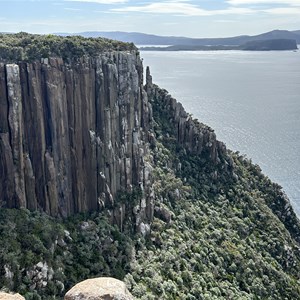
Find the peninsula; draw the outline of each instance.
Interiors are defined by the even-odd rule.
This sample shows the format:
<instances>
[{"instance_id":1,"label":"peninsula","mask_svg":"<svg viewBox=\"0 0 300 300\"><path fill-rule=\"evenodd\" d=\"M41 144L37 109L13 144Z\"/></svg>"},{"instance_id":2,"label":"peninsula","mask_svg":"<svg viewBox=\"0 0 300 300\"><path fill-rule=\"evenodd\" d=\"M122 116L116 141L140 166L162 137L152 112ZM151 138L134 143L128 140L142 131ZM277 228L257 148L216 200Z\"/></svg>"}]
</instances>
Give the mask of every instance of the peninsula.
<instances>
[{"instance_id":1,"label":"peninsula","mask_svg":"<svg viewBox=\"0 0 300 300\"><path fill-rule=\"evenodd\" d=\"M21 33L14 35L1 35L0 54L0 287L8 291L18 292L27 299L63 299L66 291L82 280L97 277L113 277L123 280L132 295L139 299L300 299L300 223L280 186L272 182L247 158L231 151L216 137L213 129L195 119L165 90L154 84L148 67L144 78L144 69L139 52L134 45L100 38L66 37L35 35Z\"/></svg>"},{"instance_id":2,"label":"peninsula","mask_svg":"<svg viewBox=\"0 0 300 300\"><path fill-rule=\"evenodd\" d=\"M268 51L277 50L275 51L282 50L296 50L298 49L296 40L286 39L271 39L269 40L259 40L251 41L241 45L176 45L164 47L140 47L139 49L143 51L203 51L224 50L231 50L254 51Z\"/></svg>"}]
</instances>

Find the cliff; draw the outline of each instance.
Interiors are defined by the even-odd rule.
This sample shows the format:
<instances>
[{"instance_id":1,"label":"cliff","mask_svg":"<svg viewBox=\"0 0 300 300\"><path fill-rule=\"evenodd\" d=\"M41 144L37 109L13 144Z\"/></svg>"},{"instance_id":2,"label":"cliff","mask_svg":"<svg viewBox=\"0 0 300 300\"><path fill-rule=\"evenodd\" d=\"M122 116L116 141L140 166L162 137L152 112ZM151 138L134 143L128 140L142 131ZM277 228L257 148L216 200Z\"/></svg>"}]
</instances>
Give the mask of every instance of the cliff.
<instances>
[{"instance_id":1,"label":"cliff","mask_svg":"<svg viewBox=\"0 0 300 300\"><path fill-rule=\"evenodd\" d=\"M118 45L107 41L35 36L21 34L8 39L15 51L7 52L7 45L2 46L0 69L0 229L0 287L21 293L27 299L62 299L65 291L83 279L106 276L124 280L132 295L139 299L298 299L300 295L300 223L282 189L263 175L259 167L244 157L227 149L223 143L217 140L213 129L192 118L168 92L154 84L148 67L144 86L142 62L136 49L130 45ZM34 56L37 45L42 47Z\"/></svg>"},{"instance_id":2,"label":"cliff","mask_svg":"<svg viewBox=\"0 0 300 300\"><path fill-rule=\"evenodd\" d=\"M0 198L3 206L11 208L26 208L30 210L41 210L52 216L70 216L74 213L110 209L112 221L122 227L124 218L133 217L138 228L142 223L149 223L153 217L155 193L152 186L150 143L154 141L152 121L152 107L147 98L153 98L159 91L152 88L152 84L148 73L146 90L143 85L143 66L137 50L125 51L101 51L96 56L86 55L77 59L70 60L67 54L65 59L59 58L39 58L40 53L32 62L19 61L16 57L16 63L6 63L10 58L4 56L0 65L1 84L0 89L1 108L0 113ZM215 134L205 126L201 128L196 126L180 104L168 96L164 96L162 104L169 110L170 120L178 129L176 138L188 151L198 154L208 150L211 161L216 161L219 149L224 152L225 146L216 141ZM134 193L138 195L132 203L118 201L124 193ZM23 52L23 57L29 54L28 45Z\"/></svg>"},{"instance_id":3,"label":"cliff","mask_svg":"<svg viewBox=\"0 0 300 300\"><path fill-rule=\"evenodd\" d=\"M142 87L142 64L136 53L114 52L103 54L96 59L87 58L72 64L67 64L58 58L44 59L40 62L11 64L0 64L1 78L1 129L0 133L1 173L0 197L7 207L23 207L32 210L40 209L53 216L67 216L77 212L97 210L104 207L110 208L114 206L114 202L118 191L131 191L134 186L145 187L147 195L150 188L149 179L145 174L147 170L144 158L148 151L148 132L151 120L151 108Z\"/></svg>"}]
</instances>

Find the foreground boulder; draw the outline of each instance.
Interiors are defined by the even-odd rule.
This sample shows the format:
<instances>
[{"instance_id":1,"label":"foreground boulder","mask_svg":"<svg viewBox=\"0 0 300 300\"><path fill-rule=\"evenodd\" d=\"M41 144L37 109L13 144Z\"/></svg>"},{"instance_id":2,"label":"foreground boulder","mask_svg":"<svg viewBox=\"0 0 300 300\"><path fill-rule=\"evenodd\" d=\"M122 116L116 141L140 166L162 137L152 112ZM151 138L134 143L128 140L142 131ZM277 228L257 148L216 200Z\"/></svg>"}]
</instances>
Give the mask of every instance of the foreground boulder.
<instances>
[{"instance_id":1,"label":"foreground boulder","mask_svg":"<svg viewBox=\"0 0 300 300\"><path fill-rule=\"evenodd\" d=\"M24 300L26 299L19 294L10 294L8 293L0 292L0 300Z\"/></svg>"},{"instance_id":2,"label":"foreground boulder","mask_svg":"<svg viewBox=\"0 0 300 300\"><path fill-rule=\"evenodd\" d=\"M134 299L127 289L125 285L122 281L113 278L107 277L100 277L102 278L89 279L79 283L69 290L65 296L64 300L132 300Z\"/></svg>"}]
</instances>

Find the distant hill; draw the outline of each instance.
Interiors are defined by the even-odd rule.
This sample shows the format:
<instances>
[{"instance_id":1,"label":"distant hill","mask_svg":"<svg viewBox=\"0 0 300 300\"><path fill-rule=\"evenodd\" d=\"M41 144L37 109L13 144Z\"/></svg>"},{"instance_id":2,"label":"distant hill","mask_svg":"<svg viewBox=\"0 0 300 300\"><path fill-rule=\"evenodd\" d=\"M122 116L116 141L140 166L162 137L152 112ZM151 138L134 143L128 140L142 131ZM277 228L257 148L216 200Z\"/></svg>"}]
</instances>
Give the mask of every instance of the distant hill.
<instances>
[{"instance_id":1,"label":"distant hill","mask_svg":"<svg viewBox=\"0 0 300 300\"><path fill-rule=\"evenodd\" d=\"M188 44L192 44L199 39L197 39L182 37L164 36L160 36L154 35L135 32L118 32L120 31L112 32L102 32L95 31L91 32L84 32L71 34L67 33L56 33L56 34L65 36L68 35L80 35L86 37L103 37L116 40L123 41L129 41L134 43L138 45L159 45Z\"/></svg>"},{"instance_id":2,"label":"distant hill","mask_svg":"<svg viewBox=\"0 0 300 300\"><path fill-rule=\"evenodd\" d=\"M298 49L296 41L292 39L272 39L268 40L253 40L241 45L219 45L213 46L209 45L176 45L164 47L157 47L153 46L149 47L141 47L140 50L147 51L198 51L221 50L237 50L256 51L260 51L283 50L294 50Z\"/></svg>"},{"instance_id":3,"label":"distant hill","mask_svg":"<svg viewBox=\"0 0 300 300\"><path fill-rule=\"evenodd\" d=\"M294 33L300 35L300 30L296 30L298 31L291 31Z\"/></svg>"},{"instance_id":4,"label":"distant hill","mask_svg":"<svg viewBox=\"0 0 300 300\"><path fill-rule=\"evenodd\" d=\"M55 33L61 35L80 35L86 37L103 37L122 41L127 42L132 42L138 45L199 45L197 46L204 45L202 46L209 45L213 46L222 45L241 45L251 41L258 40L290 39L296 40L297 43L300 44L300 30L295 31L279 30L276 30L268 32L253 36L244 35L232 37L224 38L189 38L185 37L165 36L161 36L141 33L135 32L122 32L118 31L114 32L106 32L96 31L76 33L72 34L68 33Z\"/></svg>"},{"instance_id":5,"label":"distant hill","mask_svg":"<svg viewBox=\"0 0 300 300\"><path fill-rule=\"evenodd\" d=\"M283 39L258 40L252 41L251 41L241 46L241 50L256 51L261 51L280 50L294 50L298 49L296 41L292 39L286 39L282 38Z\"/></svg>"}]
</instances>

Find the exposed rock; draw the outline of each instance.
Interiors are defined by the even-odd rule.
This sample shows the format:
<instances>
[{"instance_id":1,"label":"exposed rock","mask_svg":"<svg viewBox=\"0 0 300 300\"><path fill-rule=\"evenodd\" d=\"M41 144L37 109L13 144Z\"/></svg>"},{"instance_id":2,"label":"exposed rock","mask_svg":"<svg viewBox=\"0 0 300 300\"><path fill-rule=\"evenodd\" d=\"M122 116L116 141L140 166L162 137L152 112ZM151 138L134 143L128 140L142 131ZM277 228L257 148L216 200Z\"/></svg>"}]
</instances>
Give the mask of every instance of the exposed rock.
<instances>
[{"instance_id":1,"label":"exposed rock","mask_svg":"<svg viewBox=\"0 0 300 300\"><path fill-rule=\"evenodd\" d=\"M14 189L13 201L15 206L16 205L19 207L26 207L25 196L24 163L23 135L22 126L23 126L22 113L22 99L21 92L20 79L19 66L12 64L6 64L6 73L8 112L7 119L8 117L8 128L10 135L10 144L12 152L11 156L13 160L13 169L8 171L12 171L13 175Z\"/></svg>"},{"instance_id":2,"label":"exposed rock","mask_svg":"<svg viewBox=\"0 0 300 300\"><path fill-rule=\"evenodd\" d=\"M165 207L155 207L154 214L154 216L164 221L164 222L169 223L171 222L172 215L170 211Z\"/></svg>"},{"instance_id":3,"label":"exposed rock","mask_svg":"<svg viewBox=\"0 0 300 300\"><path fill-rule=\"evenodd\" d=\"M107 277L103 277L101 278L89 279L79 283L72 288L72 289L68 291L64 298L66 300L126 300L132 300L134 299L127 289L123 282L113 278Z\"/></svg>"},{"instance_id":4,"label":"exposed rock","mask_svg":"<svg viewBox=\"0 0 300 300\"><path fill-rule=\"evenodd\" d=\"M8 293L0 292L0 300L24 300L26 299L19 294L10 294Z\"/></svg>"},{"instance_id":5,"label":"exposed rock","mask_svg":"<svg viewBox=\"0 0 300 300\"><path fill-rule=\"evenodd\" d=\"M140 233L144 236L148 235L150 232L150 224L146 224L142 222L139 227L138 229Z\"/></svg>"},{"instance_id":6,"label":"exposed rock","mask_svg":"<svg viewBox=\"0 0 300 300\"><path fill-rule=\"evenodd\" d=\"M12 271L10 266L6 264L5 266L4 264L5 278L6 278L10 280L12 280L14 276L14 273Z\"/></svg>"},{"instance_id":7,"label":"exposed rock","mask_svg":"<svg viewBox=\"0 0 300 300\"><path fill-rule=\"evenodd\" d=\"M166 118L175 132L177 143L183 147L186 152L202 156L214 163L219 163L226 152L224 144L218 142L212 129L192 119L180 104L165 91L154 85L148 67L146 73L146 87L143 86L143 67L138 52L101 52L98 57L84 57L77 61L65 62L60 58L43 59L32 63L0 64L0 200L0 205L19 208L23 207L32 210L40 209L53 216L68 216L79 212L109 209L111 220L122 229L124 220L131 218L137 231L146 233L154 215L155 192L153 186L152 166L150 148L157 144L153 129L153 112L151 103L159 103L165 112ZM141 191L134 203L118 203L117 195L121 192L130 193L137 190ZM62 246L64 241L59 241Z\"/></svg>"},{"instance_id":8,"label":"exposed rock","mask_svg":"<svg viewBox=\"0 0 300 300\"><path fill-rule=\"evenodd\" d=\"M220 157L226 156L226 146L221 142L217 141L214 131L209 127L201 123L194 119L186 112L181 103L177 102L166 90L160 88L152 83L152 78L150 74L149 68L146 69L146 84L145 88L147 92L149 100L155 105L160 106L161 111L174 131L177 144L181 145L188 153L205 156L209 160L216 164L220 162Z\"/></svg>"},{"instance_id":9,"label":"exposed rock","mask_svg":"<svg viewBox=\"0 0 300 300\"><path fill-rule=\"evenodd\" d=\"M151 192L152 178L144 158L149 151L149 137L151 133L152 111L143 87L143 69L142 62L137 52L122 51L101 53L96 58L84 57L79 61L65 62L60 58L43 59L32 63L0 64L0 200L0 205L10 207L23 207L32 210L40 209L53 216L67 216L78 212L111 209L116 223L122 225L125 215L133 213L116 205L116 196L119 191L131 192L133 187L143 186L143 192L146 198L146 206L140 209L139 220L149 222L153 215L153 193Z\"/></svg>"},{"instance_id":10,"label":"exposed rock","mask_svg":"<svg viewBox=\"0 0 300 300\"><path fill-rule=\"evenodd\" d=\"M31 287L33 290L36 286L39 287L46 287L49 281L53 279L54 272L52 268L48 266L47 262L39 262L31 269L26 272L26 276L29 278L31 283L32 283Z\"/></svg>"}]
</instances>

